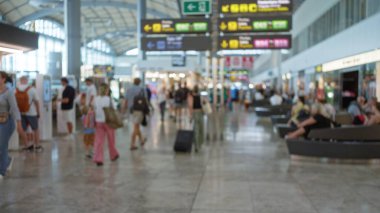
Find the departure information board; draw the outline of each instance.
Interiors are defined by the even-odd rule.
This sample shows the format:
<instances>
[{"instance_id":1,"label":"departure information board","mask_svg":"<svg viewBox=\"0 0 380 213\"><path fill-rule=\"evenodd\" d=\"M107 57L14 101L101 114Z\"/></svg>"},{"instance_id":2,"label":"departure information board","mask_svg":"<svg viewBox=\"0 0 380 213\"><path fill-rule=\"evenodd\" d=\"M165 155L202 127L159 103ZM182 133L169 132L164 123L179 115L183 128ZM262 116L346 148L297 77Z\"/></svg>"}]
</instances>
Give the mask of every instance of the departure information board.
<instances>
[{"instance_id":1,"label":"departure information board","mask_svg":"<svg viewBox=\"0 0 380 213\"><path fill-rule=\"evenodd\" d=\"M142 45L142 50L147 51L188 51L192 50L197 51L203 51L210 50L212 46L211 45L211 38L204 36L191 37L173 36L168 36L166 37L145 37L141 39Z\"/></svg>"},{"instance_id":2,"label":"departure information board","mask_svg":"<svg viewBox=\"0 0 380 213\"><path fill-rule=\"evenodd\" d=\"M147 19L142 21L142 28L141 26L142 33L149 34L187 34L206 33L211 31L211 23L209 19L154 19Z\"/></svg>"},{"instance_id":3,"label":"departure information board","mask_svg":"<svg viewBox=\"0 0 380 213\"><path fill-rule=\"evenodd\" d=\"M218 46L220 50L225 50L246 49L291 49L291 35L274 35L252 36L248 35L246 36L227 36L219 37L219 44Z\"/></svg>"},{"instance_id":4,"label":"departure information board","mask_svg":"<svg viewBox=\"0 0 380 213\"><path fill-rule=\"evenodd\" d=\"M233 33L256 32L287 32L291 30L292 26L292 20L291 16L280 16L276 17L242 17L222 18L218 20L218 25L220 32L229 33Z\"/></svg>"},{"instance_id":5,"label":"departure information board","mask_svg":"<svg viewBox=\"0 0 380 213\"><path fill-rule=\"evenodd\" d=\"M286 12L291 13L292 11L292 0L219 0L219 14L235 14L244 15L249 14L282 13Z\"/></svg>"}]
</instances>

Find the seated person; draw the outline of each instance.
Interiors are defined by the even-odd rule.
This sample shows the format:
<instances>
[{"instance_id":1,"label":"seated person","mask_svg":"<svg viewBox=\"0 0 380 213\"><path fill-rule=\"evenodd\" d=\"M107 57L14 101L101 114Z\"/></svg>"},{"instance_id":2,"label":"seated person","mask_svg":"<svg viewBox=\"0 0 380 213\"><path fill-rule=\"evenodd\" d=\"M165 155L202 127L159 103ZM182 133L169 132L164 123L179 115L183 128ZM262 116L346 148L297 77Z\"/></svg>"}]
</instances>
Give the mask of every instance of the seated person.
<instances>
[{"instance_id":1,"label":"seated person","mask_svg":"<svg viewBox=\"0 0 380 213\"><path fill-rule=\"evenodd\" d=\"M363 96L359 96L356 101L352 101L350 104L348 108L348 113L352 116L354 125L360 125L364 124L365 120L365 114L363 110L363 108L365 104L365 99Z\"/></svg>"},{"instance_id":2,"label":"seated person","mask_svg":"<svg viewBox=\"0 0 380 213\"><path fill-rule=\"evenodd\" d=\"M372 107L376 107L377 102L377 98L375 97L371 97L373 98L370 98L366 104L364 104L362 108L365 114L371 114L375 113L373 111L374 108Z\"/></svg>"},{"instance_id":3,"label":"seated person","mask_svg":"<svg viewBox=\"0 0 380 213\"><path fill-rule=\"evenodd\" d=\"M264 94L263 96L264 91L261 89L257 90L256 89L255 96L255 100L260 101L260 100L264 100Z\"/></svg>"},{"instance_id":4,"label":"seated person","mask_svg":"<svg viewBox=\"0 0 380 213\"><path fill-rule=\"evenodd\" d=\"M270 98L270 102L272 106L277 106L282 104L283 100L283 98L281 97L277 91L276 92L274 91L270 92L272 93L272 96Z\"/></svg>"},{"instance_id":5,"label":"seated person","mask_svg":"<svg viewBox=\"0 0 380 213\"><path fill-rule=\"evenodd\" d=\"M374 106L372 106L372 111L373 113L366 119L365 124L366 125L370 126L371 125L379 125L380 123L380 103L378 103Z\"/></svg>"},{"instance_id":6,"label":"seated person","mask_svg":"<svg viewBox=\"0 0 380 213\"><path fill-rule=\"evenodd\" d=\"M297 130L288 134L286 137L288 139L294 139L303 136L307 137L307 136L312 129L327 128L331 128L332 124L332 121L327 117L329 116L326 111L324 107L321 103L316 103L311 107L311 112L312 116L299 124Z\"/></svg>"},{"instance_id":7,"label":"seated person","mask_svg":"<svg viewBox=\"0 0 380 213\"><path fill-rule=\"evenodd\" d=\"M336 111L334 107L324 99L320 100L317 101L322 104L325 109L326 114L325 114L327 118L332 119L334 119L336 114Z\"/></svg>"},{"instance_id":8,"label":"seated person","mask_svg":"<svg viewBox=\"0 0 380 213\"><path fill-rule=\"evenodd\" d=\"M309 108L305 103L305 97L303 96L301 96L297 98L297 102L293 105L291 112L291 117L288 123L289 126L296 127L303 121L310 117L309 112Z\"/></svg>"}]
</instances>

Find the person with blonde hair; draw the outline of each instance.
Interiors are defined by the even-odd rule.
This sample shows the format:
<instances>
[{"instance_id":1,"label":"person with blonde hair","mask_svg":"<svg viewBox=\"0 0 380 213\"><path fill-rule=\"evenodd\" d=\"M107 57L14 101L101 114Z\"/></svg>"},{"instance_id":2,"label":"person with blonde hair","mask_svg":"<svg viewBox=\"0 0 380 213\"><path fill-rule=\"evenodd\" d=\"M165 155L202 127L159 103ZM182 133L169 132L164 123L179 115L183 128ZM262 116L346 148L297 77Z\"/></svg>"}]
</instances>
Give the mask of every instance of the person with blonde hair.
<instances>
[{"instance_id":1,"label":"person with blonde hair","mask_svg":"<svg viewBox=\"0 0 380 213\"><path fill-rule=\"evenodd\" d=\"M303 136L307 137L307 136L312 129L327 128L331 128L332 124L332 121L328 118L329 114L327 113L325 108L321 103L317 102L311 106L311 117L298 124L298 129L295 131L290 133L285 137L288 139L294 139Z\"/></svg>"},{"instance_id":2,"label":"person with blonde hair","mask_svg":"<svg viewBox=\"0 0 380 213\"><path fill-rule=\"evenodd\" d=\"M95 112L95 119L96 123L95 132L95 136L94 153L93 160L98 166L102 166L104 158L103 157L104 152L103 147L104 149L105 136L108 140L108 145L109 153L111 161L115 161L119 158L119 154L115 146L115 130L107 125L106 120L105 114L103 108L108 107L113 107L112 101L109 95L109 88L107 84L104 83L100 85L99 91L99 95L94 98L93 105Z\"/></svg>"}]
</instances>

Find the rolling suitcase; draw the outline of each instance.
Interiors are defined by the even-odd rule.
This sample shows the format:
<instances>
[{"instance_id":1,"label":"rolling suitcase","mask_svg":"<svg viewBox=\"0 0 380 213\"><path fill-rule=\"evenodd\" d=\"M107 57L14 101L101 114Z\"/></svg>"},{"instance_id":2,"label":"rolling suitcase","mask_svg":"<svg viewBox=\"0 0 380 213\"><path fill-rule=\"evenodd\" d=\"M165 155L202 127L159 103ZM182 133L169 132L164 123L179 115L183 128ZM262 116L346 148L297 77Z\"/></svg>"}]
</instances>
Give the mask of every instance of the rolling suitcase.
<instances>
[{"instance_id":1,"label":"rolling suitcase","mask_svg":"<svg viewBox=\"0 0 380 213\"><path fill-rule=\"evenodd\" d=\"M174 151L177 152L190 152L192 151L192 147L194 135L194 131L192 130L178 130L174 146Z\"/></svg>"}]
</instances>

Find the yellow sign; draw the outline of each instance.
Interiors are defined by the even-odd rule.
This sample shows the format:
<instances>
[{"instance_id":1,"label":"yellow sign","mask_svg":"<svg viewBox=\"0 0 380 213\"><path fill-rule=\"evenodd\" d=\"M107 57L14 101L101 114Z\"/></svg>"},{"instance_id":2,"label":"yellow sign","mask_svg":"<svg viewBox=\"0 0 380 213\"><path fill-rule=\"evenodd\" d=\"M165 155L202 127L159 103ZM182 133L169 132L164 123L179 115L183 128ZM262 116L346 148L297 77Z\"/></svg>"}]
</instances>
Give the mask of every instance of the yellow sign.
<instances>
[{"instance_id":1,"label":"yellow sign","mask_svg":"<svg viewBox=\"0 0 380 213\"><path fill-rule=\"evenodd\" d=\"M145 24L144 29L146 32L150 32L151 30L152 29L150 25L146 25Z\"/></svg>"},{"instance_id":2,"label":"yellow sign","mask_svg":"<svg viewBox=\"0 0 380 213\"><path fill-rule=\"evenodd\" d=\"M230 40L229 43L230 48L233 49L238 49L239 47L239 40Z\"/></svg>"},{"instance_id":3,"label":"yellow sign","mask_svg":"<svg viewBox=\"0 0 380 213\"><path fill-rule=\"evenodd\" d=\"M162 26L160 23L156 23L154 24L153 25L153 32L157 33L161 32Z\"/></svg>"},{"instance_id":4,"label":"yellow sign","mask_svg":"<svg viewBox=\"0 0 380 213\"><path fill-rule=\"evenodd\" d=\"M285 4L281 4L276 6L261 5L256 3L224 3L226 4L222 4L220 8L222 14L223 13L239 14L244 13L260 13L279 12L289 12L291 8L290 7L290 6Z\"/></svg>"},{"instance_id":5,"label":"yellow sign","mask_svg":"<svg viewBox=\"0 0 380 213\"><path fill-rule=\"evenodd\" d=\"M257 4L255 3L246 4L246 3L237 4L235 3L236 4L232 4L222 5L221 7L222 13L235 13L233 14L242 13L256 13L258 9L257 8Z\"/></svg>"},{"instance_id":6,"label":"yellow sign","mask_svg":"<svg viewBox=\"0 0 380 213\"><path fill-rule=\"evenodd\" d=\"M237 31L238 29L238 25L236 21L229 21L228 23L228 27L229 31Z\"/></svg>"},{"instance_id":7,"label":"yellow sign","mask_svg":"<svg viewBox=\"0 0 380 213\"><path fill-rule=\"evenodd\" d=\"M220 27L221 31L222 29L223 31L227 29L227 26L225 22L221 22Z\"/></svg>"},{"instance_id":8,"label":"yellow sign","mask_svg":"<svg viewBox=\"0 0 380 213\"><path fill-rule=\"evenodd\" d=\"M225 40L223 40L221 44L221 47L225 49L228 47L228 42Z\"/></svg>"},{"instance_id":9,"label":"yellow sign","mask_svg":"<svg viewBox=\"0 0 380 213\"><path fill-rule=\"evenodd\" d=\"M223 5L221 8L222 12L225 13L229 13L229 7L231 6L227 5Z\"/></svg>"}]
</instances>

